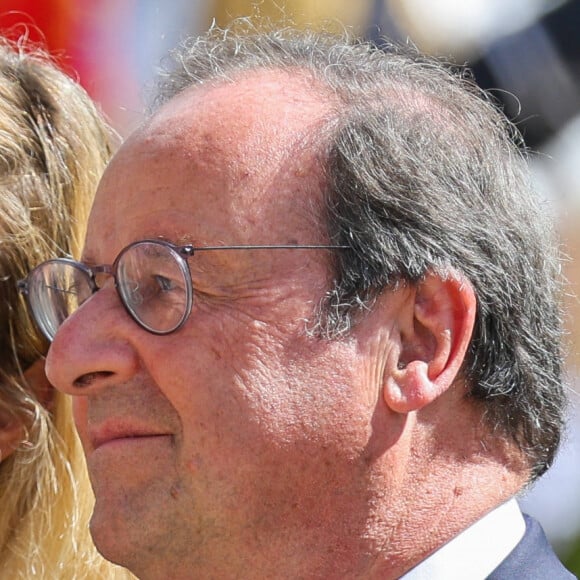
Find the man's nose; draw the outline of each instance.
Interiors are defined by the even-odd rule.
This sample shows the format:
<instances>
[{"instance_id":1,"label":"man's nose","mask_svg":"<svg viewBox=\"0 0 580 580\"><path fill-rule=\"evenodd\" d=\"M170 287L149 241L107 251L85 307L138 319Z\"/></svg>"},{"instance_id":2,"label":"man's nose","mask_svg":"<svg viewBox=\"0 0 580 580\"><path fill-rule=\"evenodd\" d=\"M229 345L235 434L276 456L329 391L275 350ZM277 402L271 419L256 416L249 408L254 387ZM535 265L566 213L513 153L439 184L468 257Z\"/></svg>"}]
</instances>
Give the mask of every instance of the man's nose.
<instances>
[{"instance_id":1,"label":"man's nose","mask_svg":"<svg viewBox=\"0 0 580 580\"><path fill-rule=\"evenodd\" d=\"M58 330L47 355L46 364L46 374L50 381L57 389L72 395L91 395L95 390L124 382L132 376L138 365L138 358L131 339L132 335L137 332L144 332L130 317L122 306L115 290L112 286L100 290L88 300L64 322Z\"/></svg>"}]
</instances>

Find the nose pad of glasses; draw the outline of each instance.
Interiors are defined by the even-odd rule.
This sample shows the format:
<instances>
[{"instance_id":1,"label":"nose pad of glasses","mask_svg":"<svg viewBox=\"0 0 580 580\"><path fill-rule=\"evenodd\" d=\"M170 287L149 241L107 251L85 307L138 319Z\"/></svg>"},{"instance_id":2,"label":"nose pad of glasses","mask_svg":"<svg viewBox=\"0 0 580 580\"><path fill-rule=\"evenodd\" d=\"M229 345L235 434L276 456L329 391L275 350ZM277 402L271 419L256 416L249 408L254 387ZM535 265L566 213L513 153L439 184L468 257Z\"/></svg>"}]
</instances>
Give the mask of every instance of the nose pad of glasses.
<instances>
[{"instance_id":1,"label":"nose pad of glasses","mask_svg":"<svg viewBox=\"0 0 580 580\"><path fill-rule=\"evenodd\" d=\"M95 290L103 288L107 281L112 278L112 273L107 270L99 271L94 273Z\"/></svg>"}]
</instances>

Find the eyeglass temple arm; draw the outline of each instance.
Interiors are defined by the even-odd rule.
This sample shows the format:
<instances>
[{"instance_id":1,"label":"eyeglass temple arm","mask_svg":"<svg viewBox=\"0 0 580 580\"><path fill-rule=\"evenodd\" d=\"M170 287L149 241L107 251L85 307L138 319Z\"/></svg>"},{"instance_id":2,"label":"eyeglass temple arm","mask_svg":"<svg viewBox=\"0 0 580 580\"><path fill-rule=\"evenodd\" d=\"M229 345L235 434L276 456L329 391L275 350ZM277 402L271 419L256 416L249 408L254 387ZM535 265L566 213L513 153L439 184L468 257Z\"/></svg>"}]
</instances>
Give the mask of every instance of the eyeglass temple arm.
<instances>
[{"instance_id":1,"label":"eyeglass temple arm","mask_svg":"<svg viewBox=\"0 0 580 580\"><path fill-rule=\"evenodd\" d=\"M221 246L200 246L200 247L188 245L182 248L183 254L192 255L197 251L214 250L258 250L262 249L266 250L277 249L347 249L351 246L343 245L316 245L312 244L304 245L293 245L289 244L285 245L274 245L243 245Z\"/></svg>"}]
</instances>

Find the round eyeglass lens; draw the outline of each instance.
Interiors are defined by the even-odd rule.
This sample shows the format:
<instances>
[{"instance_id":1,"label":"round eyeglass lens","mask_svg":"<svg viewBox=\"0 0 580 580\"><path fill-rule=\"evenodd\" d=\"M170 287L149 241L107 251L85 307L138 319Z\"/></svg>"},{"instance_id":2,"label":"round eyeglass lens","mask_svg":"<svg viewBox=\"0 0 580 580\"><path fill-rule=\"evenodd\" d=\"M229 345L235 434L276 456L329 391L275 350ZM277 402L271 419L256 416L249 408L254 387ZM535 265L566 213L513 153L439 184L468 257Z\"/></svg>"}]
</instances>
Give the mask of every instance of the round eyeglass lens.
<instances>
[{"instance_id":1,"label":"round eyeglass lens","mask_svg":"<svg viewBox=\"0 0 580 580\"><path fill-rule=\"evenodd\" d=\"M152 241L144 241L129 246L118 258L116 268L117 288L125 306L136 321L149 331L159 334L164 334L174 331L185 321L191 310L192 295L190 275L186 262L171 246L164 243Z\"/></svg>"},{"instance_id":2,"label":"round eyeglass lens","mask_svg":"<svg viewBox=\"0 0 580 580\"><path fill-rule=\"evenodd\" d=\"M92 293L92 289L90 276L80 265L68 260L50 260L36 268L29 279L28 294L28 299L35 318L41 330L48 339L52 341L59 327Z\"/></svg>"}]
</instances>

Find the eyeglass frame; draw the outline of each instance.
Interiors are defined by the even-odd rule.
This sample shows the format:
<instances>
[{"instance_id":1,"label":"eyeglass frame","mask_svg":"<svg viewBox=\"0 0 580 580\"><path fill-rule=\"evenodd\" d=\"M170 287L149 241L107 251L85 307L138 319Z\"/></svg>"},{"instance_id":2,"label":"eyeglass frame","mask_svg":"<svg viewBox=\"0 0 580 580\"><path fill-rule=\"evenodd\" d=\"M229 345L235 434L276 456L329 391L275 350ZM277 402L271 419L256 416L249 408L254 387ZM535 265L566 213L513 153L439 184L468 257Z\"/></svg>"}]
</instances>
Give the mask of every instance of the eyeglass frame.
<instances>
[{"instance_id":1,"label":"eyeglass frame","mask_svg":"<svg viewBox=\"0 0 580 580\"><path fill-rule=\"evenodd\" d=\"M145 239L135 241L125 247L120 251L111 265L105 265L89 266L82 262L69 258L56 258L45 261L33 268L24 279L18 280L16 285L18 292L26 297L28 308L37 326L51 343L55 336L49 336L37 319L34 308L30 300L29 281L36 271L52 263L62 263L78 269L87 275L91 296L87 300L103 287L97 284L96 278L98 274L106 274L113 278L116 291L122 305L129 315L141 328L155 335L167 335L175 332L183 326L190 316L193 303L193 296L194 290L192 280L191 271L187 260L200 251L238 250L319 249L347 249L351 246L343 245L325 245L307 244L303 245L281 244L252 245L208 246L196 246L192 244L178 245L163 239ZM168 248L181 259L178 263L187 275L185 276L187 298L184 313L178 324L169 330L157 330L142 322L128 305L119 288L117 276L117 269L120 258L133 247L145 243L151 243ZM59 324L56 331L68 317Z\"/></svg>"}]
</instances>

